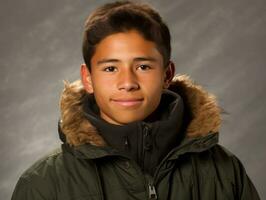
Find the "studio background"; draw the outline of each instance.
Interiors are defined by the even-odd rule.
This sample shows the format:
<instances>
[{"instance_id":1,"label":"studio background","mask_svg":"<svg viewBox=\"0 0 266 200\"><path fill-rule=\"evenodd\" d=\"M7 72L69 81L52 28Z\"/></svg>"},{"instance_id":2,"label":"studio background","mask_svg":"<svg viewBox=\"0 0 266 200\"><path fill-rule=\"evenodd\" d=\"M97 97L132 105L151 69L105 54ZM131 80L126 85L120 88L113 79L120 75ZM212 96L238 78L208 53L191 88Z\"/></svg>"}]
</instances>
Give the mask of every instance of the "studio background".
<instances>
[{"instance_id":1,"label":"studio background","mask_svg":"<svg viewBox=\"0 0 266 200\"><path fill-rule=\"evenodd\" d=\"M87 15L98 6L109 1L99 0L45 0L0 0L0 25L1 29L0 46L0 128L1 139L0 144L0 200L10 199L13 190L21 173L38 159L60 145L60 141L57 132L57 122L60 113L58 104L64 80L74 81L79 78L79 71L82 60L81 48L83 23ZM266 155L266 91L266 11L266 1L262 0L175 0L148 0L160 13L169 26L172 36L172 58L176 65L176 72L189 75L198 83L217 96L218 103L229 113L223 116L223 123L220 133L220 143L234 153L243 163L249 176L255 185L262 199L266 199L265 181Z\"/></svg>"}]
</instances>

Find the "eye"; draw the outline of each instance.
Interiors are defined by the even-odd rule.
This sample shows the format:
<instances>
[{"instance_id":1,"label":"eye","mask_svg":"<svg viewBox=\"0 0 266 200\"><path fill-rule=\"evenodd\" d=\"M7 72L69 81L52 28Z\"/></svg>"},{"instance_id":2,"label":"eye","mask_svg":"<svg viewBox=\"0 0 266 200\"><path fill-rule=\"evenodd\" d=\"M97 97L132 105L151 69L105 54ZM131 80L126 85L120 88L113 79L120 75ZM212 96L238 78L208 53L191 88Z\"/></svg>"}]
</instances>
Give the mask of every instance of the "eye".
<instances>
[{"instance_id":1,"label":"eye","mask_svg":"<svg viewBox=\"0 0 266 200\"><path fill-rule=\"evenodd\" d=\"M104 71L108 72L112 72L117 71L117 68L113 66L107 66L109 67L105 67L104 70Z\"/></svg>"},{"instance_id":2,"label":"eye","mask_svg":"<svg viewBox=\"0 0 266 200\"><path fill-rule=\"evenodd\" d=\"M142 64L144 65L139 65L138 68L140 68L142 70L147 70L152 68L148 65Z\"/></svg>"}]
</instances>

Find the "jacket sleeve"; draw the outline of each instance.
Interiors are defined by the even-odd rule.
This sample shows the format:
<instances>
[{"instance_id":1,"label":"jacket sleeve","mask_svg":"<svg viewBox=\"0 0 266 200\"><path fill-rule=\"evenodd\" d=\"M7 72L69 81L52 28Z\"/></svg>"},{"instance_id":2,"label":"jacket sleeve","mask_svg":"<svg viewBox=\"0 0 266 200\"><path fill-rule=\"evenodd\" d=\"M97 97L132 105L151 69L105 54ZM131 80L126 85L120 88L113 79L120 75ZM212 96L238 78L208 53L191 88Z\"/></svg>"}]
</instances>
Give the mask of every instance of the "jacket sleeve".
<instances>
[{"instance_id":1,"label":"jacket sleeve","mask_svg":"<svg viewBox=\"0 0 266 200\"><path fill-rule=\"evenodd\" d=\"M41 185L37 184L33 184L30 182L21 178L20 178L13 192L11 200L51 200L55 199L51 196L52 194L50 190L49 192L49 186L47 187L48 186L38 187Z\"/></svg>"},{"instance_id":2,"label":"jacket sleeve","mask_svg":"<svg viewBox=\"0 0 266 200\"><path fill-rule=\"evenodd\" d=\"M260 200L260 198L256 189L246 172L246 171L243 165L240 160L236 157L234 155L234 162L233 160L234 165L235 177L235 186L237 199L244 200Z\"/></svg>"}]
</instances>

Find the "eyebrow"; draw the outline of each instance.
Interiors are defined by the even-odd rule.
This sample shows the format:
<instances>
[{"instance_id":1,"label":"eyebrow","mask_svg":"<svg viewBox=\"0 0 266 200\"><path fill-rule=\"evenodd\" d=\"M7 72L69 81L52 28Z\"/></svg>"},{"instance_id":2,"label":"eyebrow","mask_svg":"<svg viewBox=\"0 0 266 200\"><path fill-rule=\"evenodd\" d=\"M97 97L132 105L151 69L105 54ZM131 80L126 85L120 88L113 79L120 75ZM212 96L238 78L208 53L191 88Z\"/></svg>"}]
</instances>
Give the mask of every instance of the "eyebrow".
<instances>
[{"instance_id":1,"label":"eyebrow","mask_svg":"<svg viewBox=\"0 0 266 200\"><path fill-rule=\"evenodd\" d=\"M137 57L133 59L133 62L144 61L156 62L158 60L152 57ZM101 59L103 60L99 60L97 63L97 65L104 64L104 63L108 63L112 62L111 63L115 62L118 63L116 62L121 62L121 60L117 59Z\"/></svg>"}]
</instances>

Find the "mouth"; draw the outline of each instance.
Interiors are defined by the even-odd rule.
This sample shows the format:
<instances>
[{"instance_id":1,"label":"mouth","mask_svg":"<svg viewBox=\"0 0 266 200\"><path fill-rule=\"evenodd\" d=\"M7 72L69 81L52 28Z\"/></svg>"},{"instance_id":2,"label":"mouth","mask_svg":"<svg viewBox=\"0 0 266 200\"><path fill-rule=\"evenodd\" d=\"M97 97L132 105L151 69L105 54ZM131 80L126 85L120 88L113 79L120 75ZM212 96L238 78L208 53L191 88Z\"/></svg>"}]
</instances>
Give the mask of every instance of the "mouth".
<instances>
[{"instance_id":1,"label":"mouth","mask_svg":"<svg viewBox=\"0 0 266 200\"><path fill-rule=\"evenodd\" d=\"M140 105L143 101L143 98L137 98L139 99L134 98L136 99L112 99L112 101L116 104L121 106L128 107Z\"/></svg>"}]
</instances>

